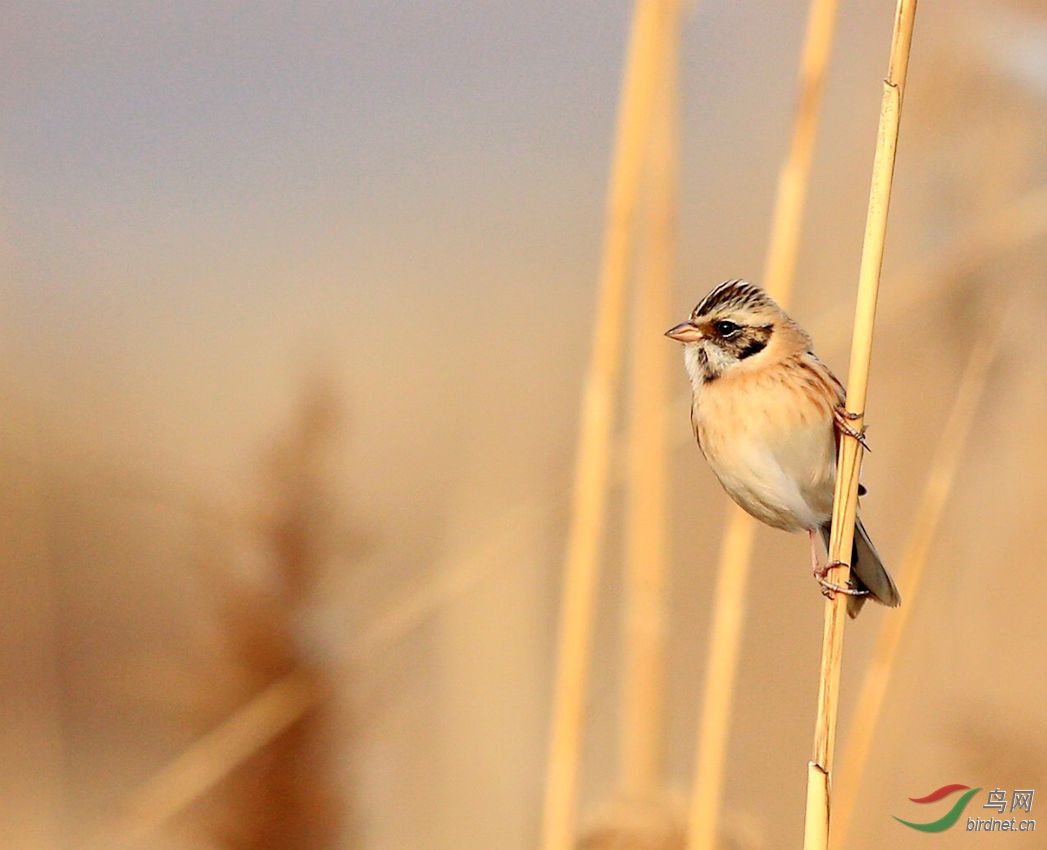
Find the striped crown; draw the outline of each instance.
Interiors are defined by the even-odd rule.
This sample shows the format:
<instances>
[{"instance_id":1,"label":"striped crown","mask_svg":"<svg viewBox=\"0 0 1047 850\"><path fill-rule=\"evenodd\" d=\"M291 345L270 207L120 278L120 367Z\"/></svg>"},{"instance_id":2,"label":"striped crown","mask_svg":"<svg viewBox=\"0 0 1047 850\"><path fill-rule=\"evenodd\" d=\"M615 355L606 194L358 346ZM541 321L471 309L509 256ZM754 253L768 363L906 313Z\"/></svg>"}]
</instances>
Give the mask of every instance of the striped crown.
<instances>
[{"instance_id":1,"label":"striped crown","mask_svg":"<svg viewBox=\"0 0 1047 850\"><path fill-rule=\"evenodd\" d=\"M692 319L718 311L767 308L777 309L777 304L761 288L742 279L732 279L719 284L700 301L692 313Z\"/></svg>"}]
</instances>

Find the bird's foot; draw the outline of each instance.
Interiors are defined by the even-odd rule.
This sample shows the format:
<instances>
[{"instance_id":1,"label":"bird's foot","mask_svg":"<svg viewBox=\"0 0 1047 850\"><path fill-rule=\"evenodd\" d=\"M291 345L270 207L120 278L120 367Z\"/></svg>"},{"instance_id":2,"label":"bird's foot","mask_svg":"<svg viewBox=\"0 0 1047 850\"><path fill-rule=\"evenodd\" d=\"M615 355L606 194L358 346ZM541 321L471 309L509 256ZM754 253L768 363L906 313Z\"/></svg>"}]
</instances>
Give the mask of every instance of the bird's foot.
<instances>
[{"instance_id":1,"label":"bird's foot","mask_svg":"<svg viewBox=\"0 0 1047 850\"><path fill-rule=\"evenodd\" d=\"M844 562L840 561L833 561L821 566L817 566L812 573L822 589L822 595L829 599L834 599L836 593L857 597L862 597L870 595L870 591L866 589L859 589L852 584L842 585L829 581L827 577L831 569L850 566Z\"/></svg>"},{"instance_id":2,"label":"bird's foot","mask_svg":"<svg viewBox=\"0 0 1047 850\"><path fill-rule=\"evenodd\" d=\"M841 406L834 409L834 419L836 424L837 430L846 435L851 437L861 444L867 452L871 451L866 440L865 432L867 431L863 423L860 430L853 428L850 424L850 422L861 420L865 414L859 413L852 413Z\"/></svg>"}]
</instances>

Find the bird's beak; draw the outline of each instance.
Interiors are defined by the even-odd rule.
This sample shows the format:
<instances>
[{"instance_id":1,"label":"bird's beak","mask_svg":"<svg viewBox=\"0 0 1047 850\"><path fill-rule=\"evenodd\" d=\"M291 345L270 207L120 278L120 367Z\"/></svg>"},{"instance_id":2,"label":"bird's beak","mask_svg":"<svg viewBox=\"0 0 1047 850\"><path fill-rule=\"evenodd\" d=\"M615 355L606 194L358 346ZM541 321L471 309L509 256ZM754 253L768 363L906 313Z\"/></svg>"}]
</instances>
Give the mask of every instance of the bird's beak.
<instances>
[{"instance_id":1,"label":"bird's beak","mask_svg":"<svg viewBox=\"0 0 1047 850\"><path fill-rule=\"evenodd\" d=\"M677 325L665 332L665 336L682 343L690 343L698 341L701 337L701 333L697 325L693 322L689 320Z\"/></svg>"}]
</instances>

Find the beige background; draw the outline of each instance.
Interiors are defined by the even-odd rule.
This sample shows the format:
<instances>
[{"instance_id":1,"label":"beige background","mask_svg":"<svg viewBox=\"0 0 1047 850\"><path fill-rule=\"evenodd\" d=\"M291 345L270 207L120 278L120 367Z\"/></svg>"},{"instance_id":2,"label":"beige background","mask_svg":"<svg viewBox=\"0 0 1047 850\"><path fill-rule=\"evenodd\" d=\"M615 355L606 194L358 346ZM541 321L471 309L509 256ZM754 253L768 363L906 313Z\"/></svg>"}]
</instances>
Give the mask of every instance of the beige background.
<instances>
[{"instance_id":1,"label":"beige background","mask_svg":"<svg viewBox=\"0 0 1047 850\"><path fill-rule=\"evenodd\" d=\"M328 757L311 776L335 802L328 845L384 850L535 847L567 489L593 297L611 133L629 10L624 2L563 4L183 4L163 9L107 4L11 4L4 29L2 403L0 811L3 847L74 849L108 828L134 790L264 684L264 662L239 658L228 604L280 571L279 551L257 519L281 510L290 478L267 467L276 445L296 445L295 423L318 395L339 410L311 480L318 496L308 593L276 618L297 638L295 649L335 691L318 727ZM1046 838L910 833L889 818L931 819L907 800L950 782L1047 792L1044 597L1045 217L1007 212L1044 195L1047 178L1047 19L1037 4L956 2L919 9L870 389L866 522L889 565L901 554L932 451L970 347L1004 300L1014 305L886 703L856 825L853 847L1038 847ZM679 315L722 278L760 275L777 166L785 150L805 4L708 2L690 15L683 44ZM757 848L799 845L822 610L801 538L761 529L725 794L731 829ZM793 311L842 376L892 3L842 3ZM683 365L674 374L673 578L667 763L674 787L687 788L724 498L690 439ZM594 810L614 791L620 546L608 541L584 767L584 808ZM253 845L214 824L252 819L250 764L135 848L291 846L258 837ZM845 726L883 611L872 605L848 633L842 700Z\"/></svg>"}]
</instances>

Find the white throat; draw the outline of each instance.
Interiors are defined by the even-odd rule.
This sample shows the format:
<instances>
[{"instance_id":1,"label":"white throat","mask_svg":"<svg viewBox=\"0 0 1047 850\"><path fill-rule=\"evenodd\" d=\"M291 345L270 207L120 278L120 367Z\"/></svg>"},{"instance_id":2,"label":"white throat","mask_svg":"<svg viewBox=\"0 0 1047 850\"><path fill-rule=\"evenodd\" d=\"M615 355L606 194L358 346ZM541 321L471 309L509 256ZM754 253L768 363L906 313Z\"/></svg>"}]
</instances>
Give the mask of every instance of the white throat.
<instances>
[{"instance_id":1,"label":"white throat","mask_svg":"<svg viewBox=\"0 0 1047 850\"><path fill-rule=\"evenodd\" d=\"M698 342L684 346L684 357L685 367L694 390L698 390L708 381L720 376L729 368L740 363L737 359L726 352L718 345L707 342Z\"/></svg>"}]
</instances>

